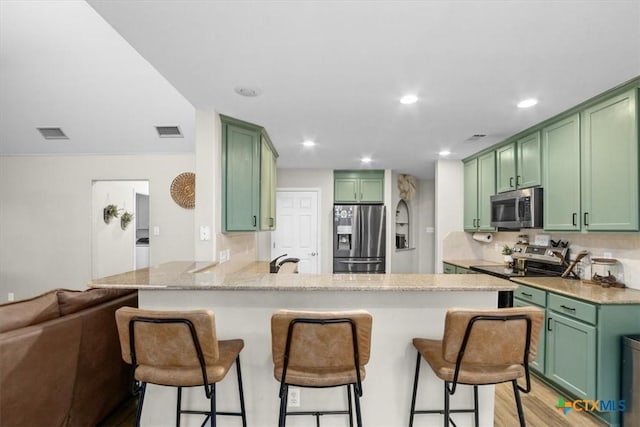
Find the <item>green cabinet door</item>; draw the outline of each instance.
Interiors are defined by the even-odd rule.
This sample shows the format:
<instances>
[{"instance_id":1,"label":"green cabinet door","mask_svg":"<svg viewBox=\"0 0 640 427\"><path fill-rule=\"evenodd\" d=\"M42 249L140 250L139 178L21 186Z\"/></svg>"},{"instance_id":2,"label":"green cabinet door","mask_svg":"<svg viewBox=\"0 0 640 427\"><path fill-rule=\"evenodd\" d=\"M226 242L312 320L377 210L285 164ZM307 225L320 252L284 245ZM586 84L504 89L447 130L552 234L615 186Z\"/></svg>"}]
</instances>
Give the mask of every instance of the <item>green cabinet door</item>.
<instances>
[{"instance_id":1,"label":"green cabinet door","mask_svg":"<svg viewBox=\"0 0 640 427\"><path fill-rule=\"evenodd\" d=\"M575 397L579 399L594 399L598 397L596 393L596 342L596 327L564 316L554 311L547 311L547 347L546 376L561 387L565 389Z\"/></svg>"},{"instance_id":2,"label":"green cabinet door","mask_svg":"<svg viewBox=\"0 0 640 427\"><path fill-rule=\"evenodd\" d=\"M336 178L334 182L334 201L337 203L357 203L358 199L359 187L358 189L359 180L355 178Z\"/></svg>"},{"instance_id":3,"label":"green cabinet door","mask_svg":"<svg viewBox=\"0 0 640 427\"><path fill-rule=\"evenodd\" d=\"M463 166L464 176L464 201L463 224L464 231L476 231L478 227L477 224L478 200L478 158L474 158L465 162Z\"/></svg>"},{"instance_id":4,"label":"green cabinet door","mask_svg":"<svg viewBox=\"0 0 640 427\"><path fill-rule=\"evenodd\" d=\"M262 136L261 149L261 156L260 205L260 229L266 231L275 229L275 198L276 178L275 157L266 139Z\"/></svg>"},{"instance_id":5,"label":"green cabinet door","mask_svg":"<svg viewBox=\"0 0 640 427\"><path fill-rule=\"evenodd\" d=\"M364 178L360 180L360 197L359 199L361 203L379 203L383 202L383 179L373 178Z\"/></svg>"},{"instance_id":6,"label":"green cabinet door","mask_svg":"<svg viewBox=\"0 0 640 427\"><path fill-rule=\"evenodd\" d=\"M516 188L516 143L511 143L496 149L496 191L499 193L515 190Z\"/></svg>"},{"instance_id":7,"label":"green cabinet door","mask_svg":"<svg viewBox=\"0 0 640 427\"><path fill-rule=\"evenodd\" d=\"M628 92L605 101L585 110L582 114L583 133L582 168L583 227L590 231L637 231L639 223L638 187L639 183L638 170L638 146L637 89Z\"/></svg>"},{"instance_id":8,"label":"green cabinet door","mask_svg":"<svg viewBox=\"0 0 640 427\"><path fill-rule=\"evenodd\" d=\"M530 364L531 369L543 375L544 375L545 367L546 341L546 328L543 326L547 324L545 322L541 328L540 331L536 353L536 358ZM514 298L514 307L521 307L534 306L539 308L545 312L545 307L541 307L530 303L526 301Z\"/></svg>"},{"instance_id":9,"label":"green cabinet door","mask_svg":"<svg viewBox=\"0 0 640 427\"><path fill-rule=\"evenodd\" d=\"M493 231L496 229L490 225L491 218L491 213L490 196L495 195L496 183L496 164L494 151L478 157L478 174L477 207L477 226L480 231Z\"/></svg>"},{"instance_id":10,"label":"green cabinet door","mask_svg":"<svg viewBox=\"0 0 640 427\"><path fill-rule=\"evenodd\" d=\"M223 230L228 231L249 231L258 230L260 166L260 132L225 122L223 126L223 168L222 172L223 200Z\"/></svg>"},{"instance_id":11,"label":"green cabinet door","mask_svg":"<svg viewBox=\"0 0 640 427\"><path fill-rule=\"evenodd\" d=\"M579 115L576 114L546 127L542 130L542 169L544 225L544 230L557 231L566 231L581 230L580 184L580 124Z\"/></svg>"},{"instance_id":12,"label":"green cabinet door","mask_svg":"<svg viewBox=\"0 0 640 427\"><path fill-rule=\"evenodd\" d=\"M526 188L541 185L541 150L540 133L536 132L517 141L517 163L516 186L519 188Z\"/></svg>"}]
</instances>

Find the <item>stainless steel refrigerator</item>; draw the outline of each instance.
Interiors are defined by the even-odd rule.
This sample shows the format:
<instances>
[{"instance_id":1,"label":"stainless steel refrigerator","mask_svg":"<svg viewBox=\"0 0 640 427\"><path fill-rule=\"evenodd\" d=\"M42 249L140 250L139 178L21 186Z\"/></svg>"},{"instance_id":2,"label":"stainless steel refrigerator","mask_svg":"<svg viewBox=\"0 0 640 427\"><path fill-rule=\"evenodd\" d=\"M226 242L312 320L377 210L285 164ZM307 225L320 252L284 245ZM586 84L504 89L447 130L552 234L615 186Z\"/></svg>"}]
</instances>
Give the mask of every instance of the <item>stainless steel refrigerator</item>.
<instances>
[{"instance_id":1,"label":"stainless steel refrigerator","mask_svg":"<svg viewBox=\"0 0 640 427\"><path fill-rule=\"evenodd\" d=\"M333 250L334 259L333 266L333 273L385 273L386 235L386 214L384 205L334 205Z\"/></svg>"}]
</instances>

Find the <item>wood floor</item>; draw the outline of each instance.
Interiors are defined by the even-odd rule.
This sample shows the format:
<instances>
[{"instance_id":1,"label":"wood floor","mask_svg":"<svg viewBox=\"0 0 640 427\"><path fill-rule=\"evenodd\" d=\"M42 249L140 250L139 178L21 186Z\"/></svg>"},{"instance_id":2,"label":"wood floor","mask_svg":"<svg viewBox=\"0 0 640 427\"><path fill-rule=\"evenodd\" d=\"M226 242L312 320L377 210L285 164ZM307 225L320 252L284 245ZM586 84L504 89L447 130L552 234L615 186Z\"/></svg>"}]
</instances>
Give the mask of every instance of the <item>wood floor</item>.
<instances>
[{"instance_id":1,"label":"wood floor","mask_svg":"<svg viewBox=\"0 0 640 427\"><path fill-rule=\"evenodd\" d=\"M566 416L554 408L558 401L559 394L534 378L532 378L533 382L531 394L521 394L526 420L528 427L606 427L606 425L590 415L570 410ZM510 383L496 385L494 427L518 427L519 423L512 390ZM130 427L134 426L135 410L135 399L126 403L110 417L105 420L99 427ZM173 419L166 424L173 425Z\"/></svg>"}]
</instances>

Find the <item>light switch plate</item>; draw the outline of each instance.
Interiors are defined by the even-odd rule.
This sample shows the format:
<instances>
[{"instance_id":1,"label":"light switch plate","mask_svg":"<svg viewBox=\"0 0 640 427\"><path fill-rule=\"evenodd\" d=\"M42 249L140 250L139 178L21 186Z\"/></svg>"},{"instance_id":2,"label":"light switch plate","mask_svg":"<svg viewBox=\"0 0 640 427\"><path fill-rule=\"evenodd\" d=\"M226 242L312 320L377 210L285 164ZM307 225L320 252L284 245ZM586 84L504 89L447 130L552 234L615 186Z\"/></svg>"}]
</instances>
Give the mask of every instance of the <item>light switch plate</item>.
<instances>
[{"instance_id":1,"label":"light switch plate","mask_svg":"<svg viewBox=\"0 0 640 427\"><path fill-rule=\"evenodd\" d=\"M200 240L202 241L206 241L210 240L211 236L210 227L208 226L203 226L200 226Z\"/></svg>"}]
</instances>

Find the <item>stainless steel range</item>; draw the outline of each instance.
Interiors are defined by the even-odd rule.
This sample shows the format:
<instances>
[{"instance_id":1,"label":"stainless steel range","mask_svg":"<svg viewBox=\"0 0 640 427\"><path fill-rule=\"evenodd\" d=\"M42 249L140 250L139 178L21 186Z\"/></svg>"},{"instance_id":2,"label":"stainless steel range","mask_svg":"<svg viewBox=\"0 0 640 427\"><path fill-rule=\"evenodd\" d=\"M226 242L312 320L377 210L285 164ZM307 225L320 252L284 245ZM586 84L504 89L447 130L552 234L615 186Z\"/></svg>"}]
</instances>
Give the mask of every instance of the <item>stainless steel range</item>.
<instances>
[{"instance_id":1,"label":"stainless steel range","mask_svg":"<svg viewBox=\"0 0 640 427\"><path fill-rule=\"evenodd\" d=\"M547 276L560 277L567 267L565 265L569 258L569 251L568 242L553 242L556 246L551 245L545 246L522 244L514 244L512 256L514 260L513 265L507 266L502 264L469 266L471 270L476 272L483 273L506 279L517 277L534 277ZM498 307L511 307L513 304L513 292L499 292Z\"/></svg>"}]
</instances>

